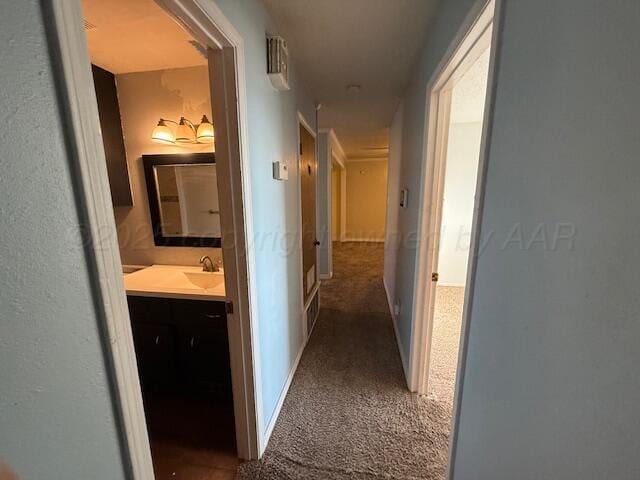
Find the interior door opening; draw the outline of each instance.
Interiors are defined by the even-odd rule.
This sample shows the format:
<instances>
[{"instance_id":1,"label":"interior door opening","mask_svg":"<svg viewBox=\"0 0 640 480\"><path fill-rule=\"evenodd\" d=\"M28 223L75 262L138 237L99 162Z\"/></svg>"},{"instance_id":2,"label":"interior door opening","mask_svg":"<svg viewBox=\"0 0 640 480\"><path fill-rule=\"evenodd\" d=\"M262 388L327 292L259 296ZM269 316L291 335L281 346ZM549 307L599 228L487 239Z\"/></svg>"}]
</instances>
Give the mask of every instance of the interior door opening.
<instances>
[{"instance_id":1,"label":"interior door opening","mask_svg":"<svg viewBox=\"0 0 640 480\"><path fill-rule=\"evenodd\" d=\"M163 0L139 2L82 0L76 3L53 0L46 6L53 16L52 35L56 42L59 69L57 73L78 165L77 174L88 222L105 326L105 346L111 369L131 477L138 479L167 478L233 478L239 458L257 459L261 452L255 390L249 280L255 262L253 250L246 245L252 228L244 219L252 213L243 193L248 180L243 173L248 161L243 141L246 101L244 90L244 52L239 34L219 10L205 15L199 3L189 0Z\"/></svg>"},{"instance_id":2,"label":"interior door opening","mask_svg":"<svg viewBox=\"0 0 640 480\"><path fill-rule=\"evenodd\" d=\"M128 305L138 373L154 469L157 478L202 478L191 473L218 475L238 464L237 455L228 322L228 308L221 241L222 236L214 128L208 53L159 6L149 1L144 11L128 2L81 0L86 23L95 26L86 30L112 195Z\"/></svg>"},{"instance_id":3,"label":"interior door opening","mask_svg":"<svg viewBox=\"0 0 640 480\"><path fill-rule=\"evenodd\" d=\"M451 417L453 427L449 440L449 476L453 475L452 471L457 439L458 414L461 396L461 379L464 375L470 306L472 302L474 272L480 247L478 224L481 217L485 182L488 127L491 114L493 77L496 70L495 61L498 30L494 28L494 18L498 15L495 0L488 0L459 32L427 88L427 126L425 134L425 162L419 231L421 241L419 245L416 276L409 386L412 391L425 395Z\"/></svg>"},{"instance_id":4,"label":"interior door opening","mask_svg":"<svg viewBox=\"0 0 640 480\"><path fill-rule=\"evenodd\" d=\"M489 63L489 48L487 48L462 77L452 86L446 151L444 157L444 179L437 264L435 301L430 342L427 378L427 396L452 408L457 370L464 296L467 280L469 253L476 189Z\"/></svg>"}]
</instances>

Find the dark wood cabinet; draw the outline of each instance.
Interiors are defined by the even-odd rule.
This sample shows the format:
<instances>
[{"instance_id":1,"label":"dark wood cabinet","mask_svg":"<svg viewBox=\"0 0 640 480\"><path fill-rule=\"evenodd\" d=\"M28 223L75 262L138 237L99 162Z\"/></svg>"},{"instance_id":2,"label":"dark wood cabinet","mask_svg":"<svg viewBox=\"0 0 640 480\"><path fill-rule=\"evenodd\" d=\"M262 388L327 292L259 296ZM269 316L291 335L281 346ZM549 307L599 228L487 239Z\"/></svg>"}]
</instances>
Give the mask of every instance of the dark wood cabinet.
<instances>
[{"instance_id":1,"label":"dark wood cabinet","mask_svg":"<svg viewBox=\"0 0 640 480\"><path fill-rule=\"evenodd\" d=\"M190 300L179 300L129 296L128 300L140 380L146 392L154 391L189 392L201 395L211 395L227 397L231 395L231 380L227 322L224 302L217 302Z\"/></svg>"},{"instance_id":2,"label":"dark wood cabinet","mask_svg":"<svg viewBox=\"0 0 640 480\"><path fill-rule=\"evenodd\" d=\"M121 117L115 77L112 73L92 64L92 69L102 135L113 206L132 206L133 202L121 121Z\"/></svg>"},{"instance_id":3,"label":"dark wood cabinet","mask_svg":"<svg viewBox=\"0 0 640 480\"><path fill-rule=\"evenodd\" d=\"M159 387L163 388L170 387L176 383L178 371L176 361L176 336L172 326L147 323L133 323L133 329L134 343L140 377L143 387L152 389Z\"/></svg>"}]
</instances>

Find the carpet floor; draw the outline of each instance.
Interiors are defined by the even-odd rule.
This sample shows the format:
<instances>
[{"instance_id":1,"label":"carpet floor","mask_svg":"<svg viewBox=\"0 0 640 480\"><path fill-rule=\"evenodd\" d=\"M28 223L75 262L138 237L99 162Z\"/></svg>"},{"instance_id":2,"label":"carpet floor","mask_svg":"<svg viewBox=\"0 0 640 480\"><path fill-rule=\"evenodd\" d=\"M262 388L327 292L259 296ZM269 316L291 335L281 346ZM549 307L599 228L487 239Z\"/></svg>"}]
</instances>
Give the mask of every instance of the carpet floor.
<instances>
[{"instance_id":1,"label":"carpet floor","mask_svg":"<svg viewBox=\"0 0 640 480\"><path fill-rule=\"evenodd\" d=\"M448 405L452 408L458 359L464 292L464 287L438 286L436 290L436 301L434 313L434 322L432 334L432 347L429 372L428 391L429 398Z\"/></svg>"},{"instance_id":2,"label":"carpet floor","mask_svg":"<svg viewBox=\"0 0 640 480\"><path fill-rule=\"evenodd\" d=\"M239 467L238 478L262 480L423 479L445 479L450 423L450 406L446 403L411 394L407 390L382 282L383 244L345 243L334 246L334 279L322 283L320 316L302 358L266 451L261 461L245 463Z\"/></svg>"}]
</instances>

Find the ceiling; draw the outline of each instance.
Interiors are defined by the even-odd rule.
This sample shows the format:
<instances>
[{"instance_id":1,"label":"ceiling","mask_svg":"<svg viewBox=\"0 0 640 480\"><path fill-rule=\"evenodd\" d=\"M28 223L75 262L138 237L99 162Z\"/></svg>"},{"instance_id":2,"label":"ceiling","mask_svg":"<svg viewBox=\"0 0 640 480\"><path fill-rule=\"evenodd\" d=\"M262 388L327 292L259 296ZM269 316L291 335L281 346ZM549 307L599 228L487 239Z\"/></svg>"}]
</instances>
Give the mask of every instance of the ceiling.
<instances>
[{"instance_id":1,"label":"ceiling","mask_svg":"<svg viewBox=\"0 0 640 480\"><path fill-rule=\"evenodd\" d=\"M319 115L320 128L334 128L348 158L380 157L387 155L389 127L398 104L408 82L412 68L425 41L426 34L439 0L263 0L275 23L279 33L287 40L291 56L309 94L322 105ZM359 84L363 87L359 93L349 92L346 87L351 84Z\"/></svg>"},{"instance_id":2,"label":"ceiling","mask_svg":"<svg viewBox=\"0 0 640 480\"><path fill-rule=\"evenodd\" d=\"M482 122L487 88L490 54L490 50L488 47L483 54L476 60L454 87L452 93L451 120L452 123Z\"/></svg>"},{"instance_id":3,"label":"ceiling","mask_svg":"<svg viewBox=\"0 0 640 480\"><path fill-rule=\"evenodd\" d=\"M85 27L91 62L115 74L186 67L207 64L206 60L190 42L192 38L163 10L152 0L81 0L85 22L91 24L89 28Z\"/></svg>"}]
</instances>

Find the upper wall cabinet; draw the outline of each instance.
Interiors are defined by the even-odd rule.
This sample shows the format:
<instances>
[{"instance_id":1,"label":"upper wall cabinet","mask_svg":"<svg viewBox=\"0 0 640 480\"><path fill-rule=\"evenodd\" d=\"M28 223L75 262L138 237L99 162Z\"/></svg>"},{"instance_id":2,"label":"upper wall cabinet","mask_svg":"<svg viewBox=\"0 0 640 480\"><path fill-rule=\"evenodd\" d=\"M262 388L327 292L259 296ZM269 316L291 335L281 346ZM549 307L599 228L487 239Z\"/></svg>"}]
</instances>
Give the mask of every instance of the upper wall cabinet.
<instances>
[{"instance_id":1,"label":"upper wall cabinet","mask_svg":"<svg viewBox=\"0 0 640 480\"><path fill-rule=\"evenodd\" d=\"M131 188L122 129L121 118L116 87L115 77L112 73L92 64L92 69L96 94L109 180L113 206L133 206Z\"/></svg>"}]
</instances>

